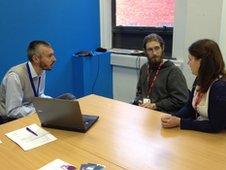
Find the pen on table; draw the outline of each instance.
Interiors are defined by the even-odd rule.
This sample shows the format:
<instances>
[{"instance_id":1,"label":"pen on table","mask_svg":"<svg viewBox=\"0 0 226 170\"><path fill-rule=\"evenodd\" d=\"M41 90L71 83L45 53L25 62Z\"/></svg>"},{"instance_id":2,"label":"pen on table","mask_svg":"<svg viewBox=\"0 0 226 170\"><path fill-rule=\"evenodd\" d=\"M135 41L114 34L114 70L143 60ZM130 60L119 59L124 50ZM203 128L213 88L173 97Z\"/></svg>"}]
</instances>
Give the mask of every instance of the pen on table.
<instances>
[{"instance_id":1,"label":"pen on table","mask_svg":"<svg viewBox=\"0 0 226 170\"><path fill-rule=\"evenodd\" d=\"M28 127L26 127L26 130L31 133L35 135L36 136L38 136L38 134L36 133Z\"/></svg>"}]
</instances>

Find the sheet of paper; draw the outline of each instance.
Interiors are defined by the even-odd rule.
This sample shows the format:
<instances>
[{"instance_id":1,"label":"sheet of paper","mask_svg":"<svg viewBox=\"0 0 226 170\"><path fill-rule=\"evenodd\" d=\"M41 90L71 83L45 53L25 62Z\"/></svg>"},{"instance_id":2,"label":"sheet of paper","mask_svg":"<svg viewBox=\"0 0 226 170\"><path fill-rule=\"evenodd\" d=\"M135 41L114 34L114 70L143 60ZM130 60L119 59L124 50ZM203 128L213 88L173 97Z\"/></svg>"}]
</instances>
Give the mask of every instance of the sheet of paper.
<instances>
[{"instance_id":1,"label":"sheet of paper","mask_svg":"<svg viewBox=\"0 0 226 170\"><path fill-rule=\"evenodd\" d=\"M76 170L76 167L71 164L68 163L62 160L58 159L57 159L53 161L40 168L39 170Z\"/></svg>"},{"instance_id":2,"label":"sheet of paper","mask_svg":"<svg viewBox=\"0 0 226 170\"><path fill-rule=\"evenodd\" d=\"M53 141L57 139L57 138L52 135L47 131L40 127L36 124L33 124L11 132L5 134L6 136L19 145L22 149L26 151L37 147Z\"/></svg>"}]
</instances>

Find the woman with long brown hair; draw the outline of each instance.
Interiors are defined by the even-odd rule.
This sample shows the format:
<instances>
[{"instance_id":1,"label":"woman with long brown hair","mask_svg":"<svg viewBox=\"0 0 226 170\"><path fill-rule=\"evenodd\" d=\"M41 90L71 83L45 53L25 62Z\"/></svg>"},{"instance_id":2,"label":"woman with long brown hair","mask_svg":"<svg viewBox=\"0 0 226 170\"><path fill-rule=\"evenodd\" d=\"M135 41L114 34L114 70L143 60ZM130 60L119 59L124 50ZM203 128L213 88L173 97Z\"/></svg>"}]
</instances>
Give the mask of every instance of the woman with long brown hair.
<instances>
[{"instance_id":1,"label":"woman with long brown hair","mask_svg":"<svg viewBox=\"0 0 226 170\"><path fill-rule=\"evenodd\" d=\"M181 129L188 129L206 132L218 132L226 128L226 85L225 66L221 52L217 43L212 40L207 39L203 39L195 42L188 48L189 54L189 59L188 64L190 67L193 74L197 76L194 84L190 98L187 104L178 112L174 115L163 115L161 119L163 128L169 128L176 127L180 126Z\"/></svg>"}]
</instances>

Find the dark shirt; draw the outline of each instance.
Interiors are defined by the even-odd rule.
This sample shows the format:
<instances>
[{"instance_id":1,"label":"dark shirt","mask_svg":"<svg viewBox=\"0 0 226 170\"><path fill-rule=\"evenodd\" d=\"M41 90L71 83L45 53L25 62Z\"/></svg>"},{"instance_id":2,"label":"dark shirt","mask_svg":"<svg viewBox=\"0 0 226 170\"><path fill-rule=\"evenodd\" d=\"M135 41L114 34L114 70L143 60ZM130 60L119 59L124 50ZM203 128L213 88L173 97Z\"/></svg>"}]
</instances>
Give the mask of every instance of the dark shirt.
<instances>
[{"instance_id":1,"label":"dark shirt","mask_svg":"<svg viewBox=\"0 0 226 170\"><path fill-rule=\"evenodd\" d=\"M156 104L157 108L157 110L165 112L169 112L171 113L176 112L187 103L189 95L189 94L185 78L182 73L181 70L170 61L166 61L161 68L160 72L157 76L152 89L150 93L149 90L148 73L147 71L148 67L148 63L145 64L141 67L139 80L137 86L136 100L141 100L144 98L150 98L151 102ZM154 77L156 73L157 70L155 69L150 68L150 76Z\"/></svg>"}]
</instances>

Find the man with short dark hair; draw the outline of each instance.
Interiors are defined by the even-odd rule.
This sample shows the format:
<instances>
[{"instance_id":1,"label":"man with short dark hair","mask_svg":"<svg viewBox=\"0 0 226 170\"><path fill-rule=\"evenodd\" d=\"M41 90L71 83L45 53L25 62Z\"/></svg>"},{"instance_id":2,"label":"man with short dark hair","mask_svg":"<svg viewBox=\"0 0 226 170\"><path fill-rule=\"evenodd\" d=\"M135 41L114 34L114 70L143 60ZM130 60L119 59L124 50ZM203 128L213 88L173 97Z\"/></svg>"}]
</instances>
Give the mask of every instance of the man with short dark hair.
<instances>
[{"instance_id":1,"label":"man with short dark hair","mask_svg":"<svg viewBox=\"0 0 226 170\"><path fill-rule=\"evenodd\" d=\"M165 112L175 112L179 110L187 101L189 96L189 92L187 86L185 78L182 73L181 70L170 61L163 61L164 55L164 48L165 48L163 39L159 35L155 34L150 34L144 38L143 45L144 51L147 57L148 61L141 67L139 80L137 86L137 90L135 102L142 107Z\"/></svg>"},{"instance_id":2,"label":"man with short dark hair","mask_svg":"<svg viewBox=\"0 0 226 170\"><path fill-rule=\"evenodd\" d=\"M28 60L30 61L15 66L11 68L6 74L3 79L0 88L0 111L1 115L0 115L3 119L7 121L13 119L19 118L35 112L33 105L31 102L31 98L35 96L38 97L51 97L44 94L45 84L45 70L51 70L56 60L54 55L54 51L51 46L48 42L42 41L36 40L38 41L32 41L29 45L27 50Z\"/></svg>"}]
</instances>

